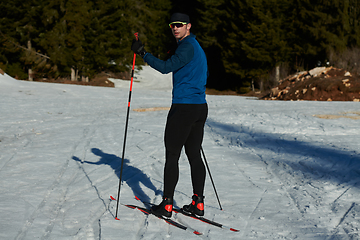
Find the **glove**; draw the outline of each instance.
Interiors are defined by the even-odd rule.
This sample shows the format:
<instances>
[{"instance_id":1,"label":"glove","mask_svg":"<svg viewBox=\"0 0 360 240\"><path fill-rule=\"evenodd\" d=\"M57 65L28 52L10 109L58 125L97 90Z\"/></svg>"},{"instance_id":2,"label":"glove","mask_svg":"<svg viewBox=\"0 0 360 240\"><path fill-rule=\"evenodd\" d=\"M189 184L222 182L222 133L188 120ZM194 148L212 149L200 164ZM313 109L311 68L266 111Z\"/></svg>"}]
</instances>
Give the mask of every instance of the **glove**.
<instances>
[{"instance_id":1,"label":"glove","mask_svg":"<svg viewBox=\"0 0 360 240\"><path fill-rule=\"evenodd\" d=\"M141 56L142 57L144 57L147 52L146 51L144 48L144 46L140 40L136 40L134 39L132 43L131 50L135 53Z\"/></svg>"}]
</instances>

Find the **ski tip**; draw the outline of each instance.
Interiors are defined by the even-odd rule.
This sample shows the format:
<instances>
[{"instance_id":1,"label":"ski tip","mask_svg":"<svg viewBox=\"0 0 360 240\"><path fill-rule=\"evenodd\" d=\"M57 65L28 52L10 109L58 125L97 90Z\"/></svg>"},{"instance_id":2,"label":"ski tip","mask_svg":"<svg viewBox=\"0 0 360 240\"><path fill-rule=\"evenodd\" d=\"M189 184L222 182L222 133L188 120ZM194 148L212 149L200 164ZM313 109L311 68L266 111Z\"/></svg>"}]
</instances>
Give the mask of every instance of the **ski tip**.
<instances>
[{"instance_id":1,"label":"ski tip","mask_svg":"<svg viewBox=\"0 0 360 240\"><path fill-rule=\"evenodd\" d=\"M197 235L202 235L202 233L197 231L192 232Z\"/></svg>"},{"instance_id":2,"label":"ski tip","mask_svg":"<svg viewBox=\"0 0 360 240\"><path fill-rule=\"evenodd\" d=\"M121 220L117 217L115 217L115 220Z\"/></svg>"},{"instance_id":3,"label":"ski tip","mask_svg":"<svg viewBox=\"0 0 360 240\"><path fill-rule=\"evenodd\" d=\"M230 228L230 230L235 232L239 232L239 230L232 228Z\"/></svg>"},{"instance_id":4,"label":"ski tip","mask_svg":"<svg viewBox=\"0 0 360 240\"><path fill-rule=\"evenodd\" d=\"M139 201L140 201L140 197L139 199L136 195L135 198L135 199Z\"/></svg>"},{"instance_id":5,"label":"ski tip","mask_svg":"<svg viewBox=\"0 0 360 240\"><path fill-rule=\"evenodd\" d=\"M125 205L125 206L133 209L138 208L136 206L132 205Z\"/></svg>"},{"instance_id":6,"label":"ski tip","mask_svg":"<svg viewBox=\"0 0 360 240\"><path fill-rule=\"evenodd\" d=\"M112 196L110 196L110 199L116 201L116 199Z\"/></svg>"}]
</instances>

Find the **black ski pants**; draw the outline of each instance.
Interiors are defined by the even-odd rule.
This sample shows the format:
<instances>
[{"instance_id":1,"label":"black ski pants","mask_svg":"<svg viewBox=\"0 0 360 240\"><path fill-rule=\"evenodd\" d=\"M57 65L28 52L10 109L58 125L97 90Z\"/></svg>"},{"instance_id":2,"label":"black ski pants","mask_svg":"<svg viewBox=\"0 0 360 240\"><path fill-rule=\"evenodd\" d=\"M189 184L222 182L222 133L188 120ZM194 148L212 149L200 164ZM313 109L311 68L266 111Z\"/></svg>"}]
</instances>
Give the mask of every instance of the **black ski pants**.
<instances>
[{"instance_id":1,"label":"black ski pants","mask_svg":"<svg viewBox=\"0 0 360 240\"><path fill-rule=\"evenodd\" d=\"M168 114L164 137L166 153L166 160L164 170L164 197L173 197L174 193L179 177L179 168L178 164L182 148L185 147L185 151L190 165L193 190L193 193L203 196L205 182L206 170L201 157L201 147L203 139L205 122L208 114L208 107L206 103L204 104L172 104L171 108Z\"/></svg>"}]
</instances>

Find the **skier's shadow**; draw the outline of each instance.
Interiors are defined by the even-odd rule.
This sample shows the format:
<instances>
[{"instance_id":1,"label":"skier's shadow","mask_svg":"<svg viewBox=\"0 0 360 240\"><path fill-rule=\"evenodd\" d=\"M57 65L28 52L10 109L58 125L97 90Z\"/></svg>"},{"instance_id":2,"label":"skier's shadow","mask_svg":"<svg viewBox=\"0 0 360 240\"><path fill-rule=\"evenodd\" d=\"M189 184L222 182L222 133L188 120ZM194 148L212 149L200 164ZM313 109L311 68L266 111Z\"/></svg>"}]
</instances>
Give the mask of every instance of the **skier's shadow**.
<instances>
[{"instance_id":1,"label":"skier's shadow","mask_svg":"<svg viewBox=\"0 0 360 240\"><path fill-rule=\"evenodd\" d=\"M138 196L142 201L147 202L152 202L148 196L142 189L140 183L146 187L154 191L156 195L161 195L162 191L159 190L154 186L149 177L137 168L130 165L129 164L130 161L128 159L124 159L122 178L122 182L126 182L127 184L132 190L135 196ZM100 157L99 161L95 162L83 161L77 157L73 155L73 160L83 163L97 165L101 165L105 164L110 166L114 171L116 175L120 178L121 163L122 159L117 156L113 154L109 154L105 153L101 150L96 148L91 148L91 152Z\"/></svg>"}]
</instances>

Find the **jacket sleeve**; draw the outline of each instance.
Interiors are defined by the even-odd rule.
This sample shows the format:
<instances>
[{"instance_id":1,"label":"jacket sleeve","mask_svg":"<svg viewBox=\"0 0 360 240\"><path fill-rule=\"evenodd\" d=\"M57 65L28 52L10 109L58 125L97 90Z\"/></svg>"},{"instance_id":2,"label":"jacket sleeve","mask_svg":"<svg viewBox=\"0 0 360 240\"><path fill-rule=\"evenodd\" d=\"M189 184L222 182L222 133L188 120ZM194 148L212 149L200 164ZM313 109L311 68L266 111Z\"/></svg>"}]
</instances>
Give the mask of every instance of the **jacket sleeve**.
<instances>
[{"instance_id":1,"label":"jacket sleeve","mask_svg":"<svg viewBox=\"0 0 360 240\"><path fill-rule=\"evenodd\" d=\"M182 42L178 47L175 52L175 54L165 61L159 59L153 56L152 54L148 53L144 56L144 60L153 68L164 74L170 73L175 71L181 68L192 60L194 55L194 49L191 43L187 42Z\"/></svg>"}]
</instances>

